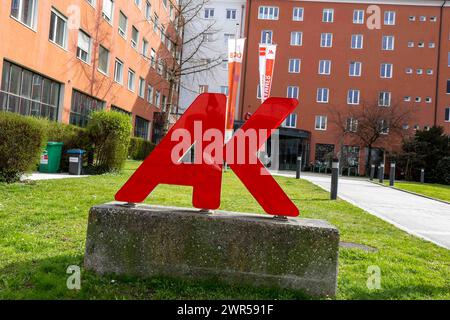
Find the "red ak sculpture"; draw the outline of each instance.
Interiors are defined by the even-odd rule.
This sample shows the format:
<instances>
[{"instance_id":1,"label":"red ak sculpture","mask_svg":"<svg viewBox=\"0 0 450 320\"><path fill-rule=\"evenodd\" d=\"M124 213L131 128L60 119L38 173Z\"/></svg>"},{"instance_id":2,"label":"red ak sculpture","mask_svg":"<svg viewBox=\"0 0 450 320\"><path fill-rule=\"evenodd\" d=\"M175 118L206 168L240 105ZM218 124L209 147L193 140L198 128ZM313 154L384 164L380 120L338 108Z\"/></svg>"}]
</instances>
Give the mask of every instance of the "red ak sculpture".
<instances>
[{"instance_id":1,"label":"red ak sculpture","mask_svg":"<svg viewBox=\"0 0 450 320\"><path fill-rule=\"evenodd\" d=\"M160 184L180 185L193 187L193 206L202 209L216 209L220 207L220 202L223 161L227 162L231 168L266 212L273 215L282 216L298 216L299 212L297 208L280 187L256 156L254 162L246 160L242 161L242 151L250 159L249 152L251 148L249 139L245 139L248 132L256 132L257 140L257 149L253 148L255 152L261 148L270 136L273 130L279 127L284 120L295 108L298 103L296 99L280 98L270 98L265 101L241 128L233 136L230 141L224 144L224 138L226 110L226 95L206 93L200 95L191 105L158 145L115 196L115 200L133 203L143 202L148 195ZM182 150L176 158L180 160L185 152L193 143L195 147L195 163L187 163L173 160L173 153L178 150ZM181 142L187 136L193 137L192 140ZM184 142L184 148L179 148Z\"/></svg>"}]
</instances>

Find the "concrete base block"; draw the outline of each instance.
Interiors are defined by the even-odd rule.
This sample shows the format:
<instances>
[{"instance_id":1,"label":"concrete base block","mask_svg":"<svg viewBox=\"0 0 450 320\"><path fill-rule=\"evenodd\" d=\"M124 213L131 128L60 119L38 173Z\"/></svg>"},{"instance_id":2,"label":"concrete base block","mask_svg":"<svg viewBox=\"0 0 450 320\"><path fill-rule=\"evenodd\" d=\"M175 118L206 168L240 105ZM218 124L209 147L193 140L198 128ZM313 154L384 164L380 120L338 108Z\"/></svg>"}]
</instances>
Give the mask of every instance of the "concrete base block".
<instances>
[{"instance_id":1,"label":"concrete base block","mask_svg":"<svg viewBox=\"0 0 450 320\"><path fill-rule=\"evenodd\" d=\"M286 221L275 220L269 215L243 214L219 211L212 214L203 214L194 209L140 205L131 208L115 203L92 207L90 211L86 245L85 268L100 274L111 273L147 277L160 275L196 279L214 279L236 284L249 284L255 286L286 288L301 290L312 296L335 296L337 284L339 231L325 221L293 218Z\"/></svg>"}]
</instances>

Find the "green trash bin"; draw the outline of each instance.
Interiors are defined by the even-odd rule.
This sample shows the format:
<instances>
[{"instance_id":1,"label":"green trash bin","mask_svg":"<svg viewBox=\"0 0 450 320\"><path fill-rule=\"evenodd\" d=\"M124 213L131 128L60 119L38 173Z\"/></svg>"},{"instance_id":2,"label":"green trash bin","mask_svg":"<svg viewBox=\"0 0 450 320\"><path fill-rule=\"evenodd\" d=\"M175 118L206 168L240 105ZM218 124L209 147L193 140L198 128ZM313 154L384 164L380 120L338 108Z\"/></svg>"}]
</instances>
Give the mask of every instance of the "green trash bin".
<instances>
[{"instance_id":1,"label":"green trash bin","mask_svg":"<svg viewBox=\"0 0 450 320\"><path fill-rule=\"evenodd\" d=\"M59 172L61 159L63 142L48 142L46 150L44 150L41 156L39 168L39 172L46 173L55 173Z\"/></svg>"}]
</instances>

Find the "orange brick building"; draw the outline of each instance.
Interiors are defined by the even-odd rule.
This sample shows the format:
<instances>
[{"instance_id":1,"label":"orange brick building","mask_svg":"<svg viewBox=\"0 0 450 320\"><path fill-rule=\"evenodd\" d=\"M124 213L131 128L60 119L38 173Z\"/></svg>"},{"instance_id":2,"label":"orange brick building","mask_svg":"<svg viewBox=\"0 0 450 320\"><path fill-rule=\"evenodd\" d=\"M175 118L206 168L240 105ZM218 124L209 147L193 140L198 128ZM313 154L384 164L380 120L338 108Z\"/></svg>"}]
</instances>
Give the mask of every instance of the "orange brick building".
<instances>
[{"instance_id":1,"label":"orange brick building","mask_svg":"<svg viewBox=\"0 0 450 320\"><path fill-rule=\"evenodd\" d=\"M1 76L0 91L0 110L6 110L23 114L40 116L85 127L89 111L101 109L112 109L132 115L135 136L150 139L152 135L152 121L167 101L168 84L164 77L164 69L158 60L179 54L172 51L167 37L176 36L173 22L176 18L175 6L168 0L38 0L5 0L0 3L0 72Z\"/></svg>"},{"instance_id":2,"label":"orange brick building","mask_svg":"<svg viewBox=\"0 0 450 320\"><path fill-rule=\"evenodd\" d=\"M260 105L258 79L258 65L251 62L258 60L258 43L270 42L278 45L273 84L271 95L298 98L299 106L285 123L282 132L280 163L281 169L294 169L296 156L302 153L304 164L326 162L325 155L337 152L338 138L337 129L330 120L330 107L344 111L348 108L361 108L362 102L377 103L384 108L398 103L403 108L412 108L414 112L409 123L404 124L405 130L412 134L417 129L423 129L435 125L441 125L450 134L450 1L384 0L380 1L324 0L294 1L276 0L248 0L245 31L248 44L244 63L239 118L243 119ZM367 155L367 151L359 146L350 145L345 147L352 152L355 170L364 171L359 165ZM368 28L368 18L373 16L374 8L379 12L379 29ZM383 160L383 150L371 155L378 164ZM386 151L398 150L400 143L391 146Z\"/></svg>"}]
</instances>

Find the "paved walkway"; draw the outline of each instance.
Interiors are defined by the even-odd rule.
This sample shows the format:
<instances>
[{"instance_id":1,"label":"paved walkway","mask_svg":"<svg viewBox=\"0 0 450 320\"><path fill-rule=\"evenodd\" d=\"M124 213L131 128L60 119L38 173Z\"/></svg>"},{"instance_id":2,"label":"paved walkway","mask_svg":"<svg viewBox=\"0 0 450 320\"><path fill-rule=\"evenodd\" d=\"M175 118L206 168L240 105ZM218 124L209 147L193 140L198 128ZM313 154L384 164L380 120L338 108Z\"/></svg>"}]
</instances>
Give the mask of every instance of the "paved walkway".
<instances>
[{"instance_id":1,"label":"paved walkway","mask_svg":"<svg viewBox=\"0 0 450 320\"><path fill-rule=\"evenodd\" d=\"M33 173L24 175L21 178L22 181L26 180L30 180L34 181L43 180L64 179L71 178L76 178L87 177L86 175L82 176L70 175L67 173L60 173L52 174L35 172Z\"/></svg>"},{"instance_id":2,"label":"paved walkway","mask_svg":"<svg viewBox=\"0 0 450 320\"><path fill-rule=\"evenodd\" d=\"M409 233L430 241L440 246L450 249L450 205L437 201L375 184L361 178L354 178L340 177L339 181L338 194L340 198L349 202L382 219ZM315 184L328 191L330 190L331 177L326 175L309 174L302 172L302 178ZM295 173L275 173L273 174L286 176L295 177Z\"/></svg>"}]
</instances>

